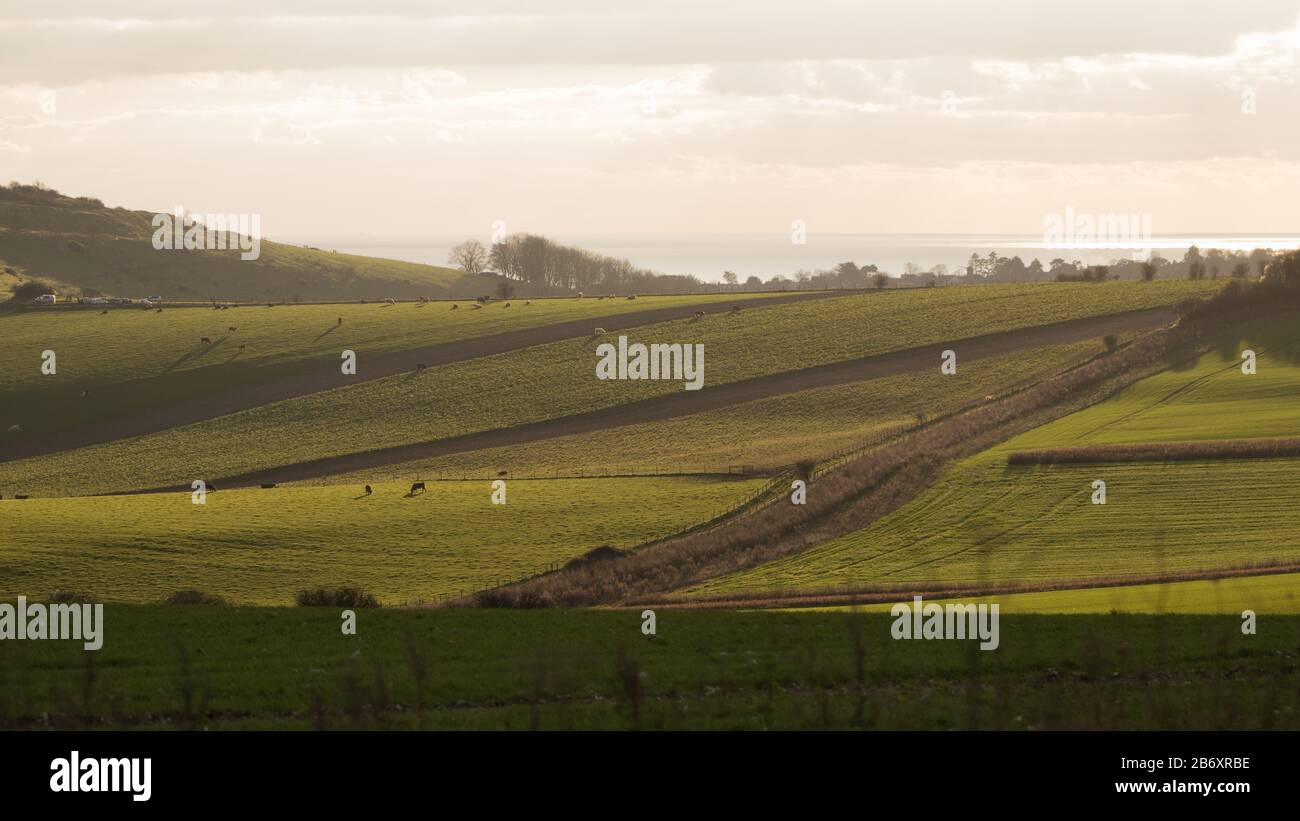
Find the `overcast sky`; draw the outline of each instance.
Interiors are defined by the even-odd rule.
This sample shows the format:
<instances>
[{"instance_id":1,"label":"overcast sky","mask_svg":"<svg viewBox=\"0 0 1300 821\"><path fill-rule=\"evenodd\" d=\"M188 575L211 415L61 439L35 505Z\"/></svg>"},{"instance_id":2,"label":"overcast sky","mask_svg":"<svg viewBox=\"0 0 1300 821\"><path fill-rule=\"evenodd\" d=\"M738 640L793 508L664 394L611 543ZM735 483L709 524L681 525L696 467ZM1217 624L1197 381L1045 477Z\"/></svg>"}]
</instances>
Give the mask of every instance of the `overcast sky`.
<instances>
[{"instance_id":1,"label":"overcast sky","mask_svg":"<svg viewBox=\"0 0 1300 821\"><path fill-rule=\"evenodd\" d=\"M75 0L0 6L0 180L34 181L133 208L260 213L266 235L486 235L495 219L511 230L569 234L786 232L797 218L819 233L949 232L1039 234L1045 214L1064 211L1150 213L1154 232L1294 232L1300 177L1300 3L1209 0L864 2L625 0L427 2L300 0Z\"/></svg>"}]
</instances>

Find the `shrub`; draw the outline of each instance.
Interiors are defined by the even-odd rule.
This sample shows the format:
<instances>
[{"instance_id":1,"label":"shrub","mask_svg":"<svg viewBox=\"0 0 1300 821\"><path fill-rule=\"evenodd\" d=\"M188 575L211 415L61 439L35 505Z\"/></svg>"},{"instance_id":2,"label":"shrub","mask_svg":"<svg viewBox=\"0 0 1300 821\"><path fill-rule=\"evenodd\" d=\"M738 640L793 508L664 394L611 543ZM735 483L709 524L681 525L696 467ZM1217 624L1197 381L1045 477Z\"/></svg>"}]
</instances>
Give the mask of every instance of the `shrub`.
<instances>
[{"instance_id":1,"label":"shrub","mask_svg":"<svg viewBox=\"0 0 1300 821\"><path fill-rule=\"evenodd\" d=\"M1109 334L1104 336L1102 341L1107 353L1112 353L1117 349L1119 342L1119 337L1115 334Z\"/></svg>"},{"instance_id":2,"label":"shrub","mask_svg":"<svg viewBox=\"0 0 1300 821\"><path fill-rule=\"evenodd\" d=\"M171 594L164 599L164 604L181 605L223 605L228 604L223 597L194 589L184 589Z\"/></svg>"},{"instance_id":3,"label":"shrub","mask_svg":"<svg viewBox=\"0 0 1300 821\"><path fill-rule=\"evenodd\" d=\"M336 588L318 588L301 590L296 595L296 603L300 606L311 607L376 608L380 606L376 597L359 587L344 586Z\"/></svg>"},{"instance_id":4,"label":"shrub","mask_svg":"<svg viewBox=\"0 0 1300 821\"><path fill-rule=\"evenodd\" d=\"M34 280L30 280L17 285L12 291L10 299L13 302L29 302L44 294L50 293L50 289L48 285Z\"/></svg>"},{"instance_id":5,"label":"shrub","mask_svg":"<svg viewBox=\"0 0 1300 821\"><path fill-rule=\"evenodd\" d=\"M52 604L92 604L94 600L91 594L83 592L68 590L56 590L47 597L47 603Z\"/></svg>"}]
</instances>

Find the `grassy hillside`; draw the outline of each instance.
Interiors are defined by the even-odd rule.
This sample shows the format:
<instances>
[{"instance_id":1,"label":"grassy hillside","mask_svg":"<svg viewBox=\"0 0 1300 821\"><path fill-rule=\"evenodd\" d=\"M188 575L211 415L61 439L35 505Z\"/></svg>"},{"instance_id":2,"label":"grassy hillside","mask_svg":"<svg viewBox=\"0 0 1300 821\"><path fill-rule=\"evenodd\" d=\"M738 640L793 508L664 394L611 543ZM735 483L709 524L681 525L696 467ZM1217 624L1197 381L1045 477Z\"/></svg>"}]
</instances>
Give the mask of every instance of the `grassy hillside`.
<instances>
[{"instance_id":1,"label":"grassy hillside","mask_svg":"<svg viewBox=\"0 0 1300 821\"><path fill-rule=\"evenodd\" d=\"M1246 439L1300 435L1300 321L1293 317L1280 320L1251 323L1216 341L1213 350L1191 363L1186 363L1134 384L1106 402L1033 431L1017 441L1017 449L1120 443L1183 442L1212 439ZM1241 373L1241 351L1249 349L1257 353L1257 372L1251 376Z\"/></svg>"},{"instance_id":2,"label":"grassy hillside","mask_svg":"<svg viewBox=\"0 0 1300 821\"><path fill-rule=\"evenodd\" d=\"M595 378L595 346L604 339L576 339L324 392L137 439L0 465L0 487L21 488L40 494L96 492L187 483L196 475L221 476L326 456L430 440L588 411L682 390L680 382L602 381ZM705 343L706 385L710 385L996 331L1165 304L1217 287L1195 282L1136 283L1112 282L1101 284L1051 284L930 289L886 295L869 294L813 303L796 303L709 317L697 323L684 320L636 329L633 340Z\"/></svg>"},{"instance_id":3,"label":"grassy hillside","mask_svg":"<svg viewBox=\"0 0 1300 821\"><path fill-rule=\"evenodd\" d=\"M153 212L102 207L97 201L53 196L39 202L9 197L7 190L0 193L0 261L29 277L49 278L78 291L136 297L159 294L173 301L220 299L239 300L328 300L468 296L491 292L492 283L449 268L341 254L262 240L259 259L242 261L237 250L156 250L151 246Z\"/></svg>"},{"instance_id":4,"label":"grassy hillside","mask_svg":"<svg viewBox=\"0 0 1300 821\"><path fill-rule=\"evenodd\" d=\"M999 650L982 654L963 641L892 641L888 615L658 610L656 638L642 636L639 611L358 611L357 636L342 636L338 609L109 605L105 610L107 639L102 650L88 654L75 642L6 642L0 655L0 728L282 728L707 729L860 728L883 729L1298 729L1300 693L1278 682L1294 680L1300 618L1270 618L1257 636L1243 636L1234 617L1008 616L1001 619Z\"/></svg>"},{"instance_id":5,"label":"grassy hillside","mask_svg":"<svg viewBox=\"0 0 1300 821\"><path fill-rule=\"evenodd\" d=\"M0 598L43 596L62 589L85 591L105 601L149 602L185 588L196 588L243 604L290 604L297 590L315 586L361 585L389 604L475 590L538 573L601 545L625 548L699 524L735 505L762 487L762 481L655 478L508 482L506 505L491 504L489 482L430 483L427 493L406 497L409 485L375 484L373 496L363 495L361 485L217 491L202 505L192 504L190 494L0 501Z\"/></svg>"},{"instance_id":6,"label":"grassy hillside","mask_svg":"<svg viewBox=\"0 0 1300 821\"><path fill-rule=\"evenodd\" d=\"M226 310L203 308L166 308L160 313L143 310L32 310L0 316L0 333L6 341L0 349L0 438L12 424L19 424L26 435L75 427L197 396L214 395L241 385L297 374L310 367L336 368L342 349L357 351L362 376L368 356L596 316L606 316L693 303L749 303L766 295L641 297L636 300L542 299L470 310L467 303L242 306ZM57 352L58 372L48 376L39 369L43 350Z\"/></svg>"},{"instance_id":7,"label":"grassy hillside","mask_svg":"<svg viewBox=\"0 0 1300 821\"><path fill-rule=\"evenodd\" d=\"M775 469L806 459L821 460L839 452L859 448L882 436L916 423L917 413L933 418L1089 359L1103 351L1097 339L966 362L954 376L942 376L937 369L784 395L669 420L559 438L517 446L493 448L383 467L368 474L404 477L447 475L488 475L504 465L520 475L602 470L614 473L685 470L714 472L741 465ZM340 481L339 476L314 483Z\"/></svg>"},{"instance_id":8,"label":"grassy hillside","mask_svg":"<svg viewBox=\"0 0 1300 821\"><path fill-rule=\"evenodd\" d=\"M792 557L702 585L697 591L708 593L889 584L917 587L929 583L1048 584L1052 581L1180 572L1300 559L1300 509L1292 502L1300 493L1300 462L1293 459L1009 467L1005 459L1011 451L1079 442L1081 435L1184 438L1188 431L1228 438L1297 432L1297 416L1285 413L1300 385L1300 370L1286 363L1277 346L1261 360L1261 373L1248 377L1223 360L1221 348L1200 358L1195 365L1150 377L1102 403L1042 427L948 468L938 482L909 504L869 526ZM1289 318L1254 325L1245 331L1254 339L1268 340L1287 333L1295 321ZM1107 504L1091 504L1093 480L1106 481Z\"/></svg>"}]
</instances>

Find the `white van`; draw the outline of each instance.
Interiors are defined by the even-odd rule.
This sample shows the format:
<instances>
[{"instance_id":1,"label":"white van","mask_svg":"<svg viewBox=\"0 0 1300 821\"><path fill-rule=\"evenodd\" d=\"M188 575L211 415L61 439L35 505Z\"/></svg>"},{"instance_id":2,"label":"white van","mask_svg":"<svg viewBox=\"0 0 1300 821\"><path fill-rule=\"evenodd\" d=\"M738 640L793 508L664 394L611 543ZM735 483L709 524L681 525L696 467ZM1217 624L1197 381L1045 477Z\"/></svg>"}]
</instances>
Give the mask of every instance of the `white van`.
<instances>
[{"instance_id":1,"label":"white van","mask_svg":"<svg viewBox=\"0 0 1300 821\"><path fill-rule=\"evenodd\" d=\"M37 297L31 302L34 304L55 304L57 300L56 294L45 294Z\"/></svg>"}]
</instances>

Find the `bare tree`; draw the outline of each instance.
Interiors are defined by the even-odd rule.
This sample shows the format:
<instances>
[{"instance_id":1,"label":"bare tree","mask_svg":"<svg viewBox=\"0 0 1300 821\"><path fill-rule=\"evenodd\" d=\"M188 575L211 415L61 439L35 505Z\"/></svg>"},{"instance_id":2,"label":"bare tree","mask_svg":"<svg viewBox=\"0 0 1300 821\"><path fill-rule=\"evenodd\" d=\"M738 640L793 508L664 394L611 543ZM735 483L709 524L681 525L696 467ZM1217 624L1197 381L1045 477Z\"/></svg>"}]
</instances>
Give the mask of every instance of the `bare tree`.
<instances>
[{"instance_id":1,"label":"bare tree","mask_svg":"<svg viewBox=\"0 0 1300 821\"><path fill-rule=\"evenodd\" d=\"M732 271L725 271L722 276L725 283L733 286L737 283L738 277L736 273Z\"/></svg>"},{"instance_id":2,"label":"bare tree","mask_svg":"<svg viewBox=\"0 0 1300 821\"><path fill-rule=\"evenodd\" d=\"M487 249L477 240L464 241L450 250L448 262L467 274L476 275L482 273L486 268L489 257Z\"/></svg>"}]
</instances>

